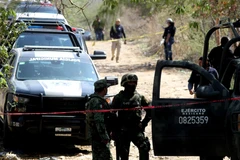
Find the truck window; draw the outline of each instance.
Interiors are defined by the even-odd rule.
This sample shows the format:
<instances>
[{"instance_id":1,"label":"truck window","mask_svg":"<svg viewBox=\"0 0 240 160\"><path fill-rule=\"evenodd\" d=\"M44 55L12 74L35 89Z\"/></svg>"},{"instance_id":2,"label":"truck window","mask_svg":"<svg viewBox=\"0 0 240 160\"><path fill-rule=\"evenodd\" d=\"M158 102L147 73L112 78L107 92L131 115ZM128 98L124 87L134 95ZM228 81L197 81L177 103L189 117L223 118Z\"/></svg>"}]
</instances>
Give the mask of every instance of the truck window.
<instances>
[{"instance_id":1,"label":"truck window","mask_svg":"<svg viewBox=\"0 0 240 160\"><path fill-rule=\"evenodd\" d=\"M192 70L182 68L172 67L164 67L162 71L162 75L160 81L160 97L158 98L194 98L194 95L192 95L189 93L188 86L188 81L192 72Z\"/></svg>"}]
</instances>

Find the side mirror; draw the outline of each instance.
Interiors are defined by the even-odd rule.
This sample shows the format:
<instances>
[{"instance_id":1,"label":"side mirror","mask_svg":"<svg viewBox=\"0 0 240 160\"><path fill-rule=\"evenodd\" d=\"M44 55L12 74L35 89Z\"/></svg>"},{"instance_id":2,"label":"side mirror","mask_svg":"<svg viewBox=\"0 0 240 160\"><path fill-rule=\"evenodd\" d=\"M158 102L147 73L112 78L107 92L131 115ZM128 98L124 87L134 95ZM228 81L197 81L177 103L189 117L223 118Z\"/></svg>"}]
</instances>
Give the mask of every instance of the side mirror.
<instances>
[{"instance_id":1,"label":"side mirror","mask_svg":"<svg viewBox=\"0 0 240 160\"><path fill-rule=\"evenodd\" d=\"M90 55L91 59L93 60L106 59L106 53L103 51L94 51L93 55Z\"/></svg>"},{"instance_id":2,"label":"side mirror","mask_svg":"<svg viewBox=\"0 0 240 160\"><path fill-rule=\"evenodd\" d=\"M220 94L220 92L218 91L214 91L214 90L211 85L205 85L203 86L199 86L196 91L196 97L199 98L206 98L208 99L213 98L217 98Z\"/></svg>"},{"instance_id":3,"label":"side mirror","mask_svg":"<svg viewBox=\"0 0 240 160\"><path fill-rule=\"evenodd\" d=\"M110 86L117 85L118 85L118 78L116 77L106 76L105 78L108 84L110 84Z\"/></svg>"}]
</instances>

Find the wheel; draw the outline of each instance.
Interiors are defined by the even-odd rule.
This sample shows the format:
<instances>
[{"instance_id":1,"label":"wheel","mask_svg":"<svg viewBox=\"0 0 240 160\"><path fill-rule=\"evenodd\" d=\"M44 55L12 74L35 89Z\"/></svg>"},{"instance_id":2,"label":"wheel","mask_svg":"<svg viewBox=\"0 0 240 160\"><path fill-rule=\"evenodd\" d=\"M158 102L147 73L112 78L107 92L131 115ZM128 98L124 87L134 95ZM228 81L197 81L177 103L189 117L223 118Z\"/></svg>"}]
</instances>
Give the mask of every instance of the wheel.
<instances>
[{"instance_id":1,"label":"wheel","mask_svg":"<svg viewBox=\"0 0 240 160\"><path fill-rule=\"evenodd\" d=\"M11 131L9 129L7 118L5 115L4 117L3 132L3 144L4 148L10 148L11 147L13 143L13 140L12 137L13 139Z\"/></svg>"}]
</instances>

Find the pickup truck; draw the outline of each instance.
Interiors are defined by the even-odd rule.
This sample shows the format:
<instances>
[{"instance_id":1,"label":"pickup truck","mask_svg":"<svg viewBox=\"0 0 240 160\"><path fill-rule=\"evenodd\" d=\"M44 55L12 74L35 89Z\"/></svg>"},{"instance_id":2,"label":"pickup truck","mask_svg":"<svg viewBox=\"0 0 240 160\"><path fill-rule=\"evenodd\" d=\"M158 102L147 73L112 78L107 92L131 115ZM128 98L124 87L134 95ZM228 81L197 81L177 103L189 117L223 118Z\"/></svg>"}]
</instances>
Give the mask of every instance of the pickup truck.
<instances>
[{"instance_id":1,"label":"pickup truck","mask_svg":"<svg viewBox=\"0 0 240 160\"><path fill-rule=\"evenodd\" d=\"M235 58L230 61L226 67L221 67L219 74L219 80L216 79L209 73L205 69L209 46L209 39L214 32L219 29L225 29L233 31L234 38L231 39L223 49L222 60L222 64L228 49L234 44L240 40L240 37L237 32L236 28L240 27L240 22L238 21L233 23L229 21L229 22L218 25L209 30L205 38L203 56L203 67L193 63L185 61L167 61L159 60L156 65L154 79L152 101L152 105L156 107L152 111L152 137L154 154L157 156L199 156L201 160L220 160L227 156L234 160L240 160L240 73L240 58ZM179 73L179 76L185 77L186 81L182 82L186 84L185 92L183 88L181 92L178 96L175 92L170 96L168 97L163 93L171 91L171 85L165 81L166 76L170 76L172 69ZM200 84L196 92L196 96L195 98L188 93L187 87L188 79L192 71L198 72L201 77ZM175 83L179 83L178 78ZM169 74L165 74L167 70ZM167 91L164 87L168 88Z\"/></svg>"}]
</instances>

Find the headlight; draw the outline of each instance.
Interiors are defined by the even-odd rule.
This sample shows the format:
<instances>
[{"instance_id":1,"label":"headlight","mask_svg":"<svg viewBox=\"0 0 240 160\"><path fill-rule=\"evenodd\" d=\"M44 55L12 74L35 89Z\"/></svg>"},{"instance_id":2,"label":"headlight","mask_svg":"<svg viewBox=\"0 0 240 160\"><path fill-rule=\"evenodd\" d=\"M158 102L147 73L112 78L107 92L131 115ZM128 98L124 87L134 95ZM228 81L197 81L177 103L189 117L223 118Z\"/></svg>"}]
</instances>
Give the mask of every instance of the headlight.
<instances>
[{"instance_id":1,"label":"headlight","mask_svg":"<svg viewBox=\"0 0 240 160\"><path fill-rule=\"evenodd\" d=\"M27 103L29 102L29 99L27 98L14 95L13 97L13 101L17 103L24 103L22 104Z\"/></svg>"}]
</instances>

